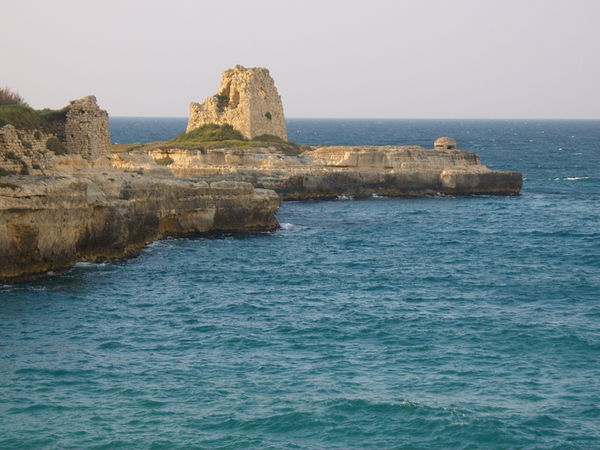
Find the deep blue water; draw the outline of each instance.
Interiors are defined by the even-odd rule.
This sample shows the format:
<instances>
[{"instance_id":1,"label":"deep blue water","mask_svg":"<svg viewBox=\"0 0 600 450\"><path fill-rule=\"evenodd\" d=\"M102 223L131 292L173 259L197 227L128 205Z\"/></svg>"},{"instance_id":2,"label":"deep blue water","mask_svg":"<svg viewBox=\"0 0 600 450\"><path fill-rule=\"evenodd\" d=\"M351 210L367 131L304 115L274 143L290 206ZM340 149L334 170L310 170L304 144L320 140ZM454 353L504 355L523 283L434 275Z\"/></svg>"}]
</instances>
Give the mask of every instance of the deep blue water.
<instances>
[{"instance_id":1,"label":"deep blue water","mask_svg":"<svg viewBox=\"0 0 600 450\"><path fill-rule=\"evenodd\" d=\"M302 120L289 120L290 139L302 144L417 144L429 146L438 135L454 136L461 148L476 151L491 168L523 171L525 180L522 197L439 197L284 203L278 214L283 229L272 233L158 241L139 257L125 262L97 265L81 264L69 272L24 285L0 287L0 448L94 448L115 449L252 448L585 449L600 447L600 121L546 121ZM184 119L116 119L111 122L115 142L167 139L184 130Z\"/></svg>"}]
</instances>

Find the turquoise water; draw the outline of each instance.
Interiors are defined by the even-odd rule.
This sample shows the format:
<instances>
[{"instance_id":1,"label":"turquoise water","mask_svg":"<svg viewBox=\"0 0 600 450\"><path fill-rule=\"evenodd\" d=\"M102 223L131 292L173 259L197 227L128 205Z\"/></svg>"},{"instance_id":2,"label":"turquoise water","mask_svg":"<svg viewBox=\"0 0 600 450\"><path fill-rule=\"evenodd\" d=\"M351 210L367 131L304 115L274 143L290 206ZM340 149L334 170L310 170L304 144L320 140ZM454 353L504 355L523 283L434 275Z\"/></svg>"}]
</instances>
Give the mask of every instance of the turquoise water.
<instances>
[{"instance_id":1,"label":"turquoise water","mask_svg":"<svg viewBox=\"0 0 600 450\"><path fill-rule=\"evenodd\" d=\"M151 245L137 258L116 264L79 264L72 271L24 285L0 287L0 448L102 448L106 449L261 448L580 449L600 448L600 121L382 121L290 120L290 137L300 143L430 144L437 135L452 135L464 147L478 152L490 167L524 171L526 182L521 197L439 197L284 203L278 215L283 228L273 233L166 240ZM119 142L143 140L145 126L163 140L180 132L185 120L113 119L113 138Z\"/></svg>"}]
</instances>

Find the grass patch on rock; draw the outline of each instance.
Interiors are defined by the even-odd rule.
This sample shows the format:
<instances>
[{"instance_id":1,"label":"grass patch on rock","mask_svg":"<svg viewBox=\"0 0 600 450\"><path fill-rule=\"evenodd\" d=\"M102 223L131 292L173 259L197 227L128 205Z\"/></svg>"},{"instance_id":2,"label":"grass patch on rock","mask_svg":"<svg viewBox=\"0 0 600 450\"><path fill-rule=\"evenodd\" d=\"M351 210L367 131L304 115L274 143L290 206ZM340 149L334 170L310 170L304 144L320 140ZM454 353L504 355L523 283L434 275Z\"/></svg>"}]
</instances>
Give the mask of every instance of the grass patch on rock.
<instances>
[{"instance_id":1,"label":"grass patch on rock","mask_svg":"<svg viewBox=\"0 0 600 450\"><path fill-rule=\"evenodd\" d=\"M298 156L301 152L301 148L296 144L272 135L262 135L250 140L244 138L242 134L231 126L227 124L223 125L210 124L180 135L169 141L151 143L142 145L138 143L134 144L120 145L113 145L113 152L141 151L146 152L159 149L163 150L176 149L194 149L198 150L215 149L240 149L263 148L274 148L282 152L288 156Z\"/></svg>"},{"instance_id":2,"label":"grass patch on rock","mask_svg":"<svg viewBox=\"0 0 600 450\"><path fill-rule=\"evenodd\" d=\"M68 152L66 148L56 137L52 137L47 140L46 144L46 148L54 153L54 154L59 155L64 155Z\"/></svg>"},{"instance_id":3,"label":"grass patch on rock","mask_svg":"<svg viewBox=\"0 0 600 450\"><path fill-rule=\"evenodd\" d=\"M228 124L221 125L209 124L204 126L182 134L171 140L171 142L191 143L202 142L227 141L243 141L244 139L243 135Z\"/></svg>"}]
</instances>

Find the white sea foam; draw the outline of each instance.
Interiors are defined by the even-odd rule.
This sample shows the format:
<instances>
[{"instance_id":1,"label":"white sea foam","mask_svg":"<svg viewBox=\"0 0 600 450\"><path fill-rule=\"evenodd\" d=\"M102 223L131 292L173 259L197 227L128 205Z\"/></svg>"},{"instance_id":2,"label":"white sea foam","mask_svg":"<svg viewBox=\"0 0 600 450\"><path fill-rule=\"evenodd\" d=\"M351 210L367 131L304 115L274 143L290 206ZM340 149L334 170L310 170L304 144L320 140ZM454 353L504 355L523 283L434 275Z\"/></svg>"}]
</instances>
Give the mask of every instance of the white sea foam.
<instances>
[{"instance_id":1,"label":"white sea foam","mask_svg":"<svg viewBox=\"0 0 600 450\"><path fill-rule=\"evenodd\" d=\"M283 230L290 230L296 227L294 226L296 225L289 223L280 223L280 228Z\"/></svg>"},{"instance_id":2,"label":"white sea foam","mask_svg":"<svg viewBox=\"0 0 600 450\"><path fill-rule=\"evenodd\" d=\"M560 177L552 179L555 181L572 181L588 179L591 177L583 176L581 177L566 177L560 178Z\"/></svg>"},{"instance_id":3,"label":"white sea foam","mask_svg":"<svg viewBox=\"0 0 600 450\"><path fill-rule=\"evenodd\" d=\"M347 195L344 194L337 196L337 199L340 200L354 200L354 197L351 195Z\"/></svg>"},{"instance_id":4,"label":"white sea foam","mask_svg":"<svg viewBox=\"0 0 600 450\"><path fill-rule=\"evenodd\" d=\"M107 266L112 263L110 261L98 262L99 263L92 262L80 261L75 264L74 267L81 268L100 267Z\"/></svg>"}]
</instances>

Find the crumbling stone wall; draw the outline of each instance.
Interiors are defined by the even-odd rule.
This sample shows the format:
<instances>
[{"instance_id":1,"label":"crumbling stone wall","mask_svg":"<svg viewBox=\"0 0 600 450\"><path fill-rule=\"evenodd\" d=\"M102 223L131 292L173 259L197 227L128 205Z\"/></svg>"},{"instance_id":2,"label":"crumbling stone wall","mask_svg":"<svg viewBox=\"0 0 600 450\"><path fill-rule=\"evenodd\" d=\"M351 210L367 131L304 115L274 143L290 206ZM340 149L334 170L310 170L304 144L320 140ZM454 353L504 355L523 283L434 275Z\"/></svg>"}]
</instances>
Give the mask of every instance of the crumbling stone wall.
<instances>
[{"instance_id":1,"label":"crumbling stone wall","mask_svg":"<svg viewBox=\"0 0 600 450\"><path fill-rule=\"evenodd\" d=\"M111 141L109 129L108 114L105 110L100 109L97 103L95 96L88 96L78 100L72 101L67 114L65 129L67 154L78 154L91 161L103 156L110 156Z\"/></svg>"},{"instance_id":2,"label":"crumbling stone wall","mask_svg":"<svg viewBox=\"0 0 600 450\"><path fill-rule=\"evenodd\" d=\"M6 125L0 129L0 168L0 172L4 174L28 174L35 170L42 170L51 164L53 154L48 148L48 140L57 138L54 135L42 132L38 130L20 130L11 125Z\"/></svg>"},{"instance_id":3,"label":"crumbling stone wall","mask_svg":"<svg viewBox=\"0 0 600 450\"><path fill-rule=\"evenodd\" d=\"M0 175L15 174L30 174L42 173L44 169L52 167L55 155L79 155L91 162L101 157L110 155L111 145L107 112L99 108L93 95L71 102L65 119L52 121L44 130L30 130L18 129L11 125L6 125L0 129Z\"/></svg>"},{"instance_id":4,"label":"crumbling stone wall","mask_svg":"<svg viewBox=\"0 0 600 450\"><path fill-rule=\"evenodd\" d=\"M191 102L187 130L188 132L207 124L229 124L242 133L248 139L267 134L277 136L287 141L287 133L282 102L268 69L264 68L246 68L240 65L223 73L220 89L216 95L208 98L202 104Z\"/></svg>"}]
</instances>

